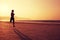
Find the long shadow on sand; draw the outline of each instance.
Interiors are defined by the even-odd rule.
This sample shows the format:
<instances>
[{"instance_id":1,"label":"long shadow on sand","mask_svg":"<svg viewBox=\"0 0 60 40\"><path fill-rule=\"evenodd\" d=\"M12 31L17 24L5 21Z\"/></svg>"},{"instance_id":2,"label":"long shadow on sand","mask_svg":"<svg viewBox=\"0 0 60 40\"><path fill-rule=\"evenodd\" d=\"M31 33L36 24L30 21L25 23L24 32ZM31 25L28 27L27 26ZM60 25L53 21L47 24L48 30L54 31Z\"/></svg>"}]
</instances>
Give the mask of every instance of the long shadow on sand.
<instances>
[{"instance_id":1,"label":"long shadow on sand","mask_svg":"<svg viewBox=\"0 0 60 40\"><path fill-rule=\"evenodd\" d=\"M14 27L14 32L19 36L21 40L33 40L31 39L27 36L25 35L15 28Z\"/></svg>"}]
</instances>

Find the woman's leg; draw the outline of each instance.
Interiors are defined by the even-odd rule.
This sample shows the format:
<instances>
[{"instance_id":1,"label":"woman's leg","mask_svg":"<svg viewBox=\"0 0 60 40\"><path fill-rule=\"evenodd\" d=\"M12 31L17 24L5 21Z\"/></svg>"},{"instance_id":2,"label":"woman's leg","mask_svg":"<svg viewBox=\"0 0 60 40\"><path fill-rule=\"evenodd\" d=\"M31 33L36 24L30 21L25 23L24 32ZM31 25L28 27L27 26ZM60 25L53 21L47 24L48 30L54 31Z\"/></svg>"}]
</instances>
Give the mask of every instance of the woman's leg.
<instances>
[{"instance_id":1,"label":"woman's leg","mask_svg":"<svg viewBox=\"0 0 60 40\"><path fill-rule=\"evenodd\" d=\"M13 25L15 22L14 17L13 19Z\"/></svg>"},{"instance_id":2,"label":"woman's leg","mask_svg":"<svg viewBox=\"0 0 60 40\"><path fill-rule=\"evenodd\" d=\"M15 27L15 21L13 17L13 27Z\"/></svg>"}]
</instances>

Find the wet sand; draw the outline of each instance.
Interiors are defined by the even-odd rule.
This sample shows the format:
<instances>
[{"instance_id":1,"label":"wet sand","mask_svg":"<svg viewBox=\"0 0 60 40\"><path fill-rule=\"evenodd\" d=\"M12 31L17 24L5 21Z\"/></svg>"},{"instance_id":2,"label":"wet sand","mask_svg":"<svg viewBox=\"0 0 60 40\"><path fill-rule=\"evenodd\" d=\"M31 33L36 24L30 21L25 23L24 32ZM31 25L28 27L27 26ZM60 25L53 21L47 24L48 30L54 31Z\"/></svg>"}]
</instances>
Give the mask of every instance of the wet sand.
<instances>
[{"instance_id":1,"label":"wet sand","mask_svg":"<svg viewBox=\"0 0 60 40\"><path fill-rule=\"evenodd\" d=\"M0 22L0 40L60 40L60 24L54 24L50 23L52 24L48 24L46 23L47 24L43 23L27 23L17 22L15 23L15 27L13 27L12 23L4 22Z\"/></svg>"}]
</instances>

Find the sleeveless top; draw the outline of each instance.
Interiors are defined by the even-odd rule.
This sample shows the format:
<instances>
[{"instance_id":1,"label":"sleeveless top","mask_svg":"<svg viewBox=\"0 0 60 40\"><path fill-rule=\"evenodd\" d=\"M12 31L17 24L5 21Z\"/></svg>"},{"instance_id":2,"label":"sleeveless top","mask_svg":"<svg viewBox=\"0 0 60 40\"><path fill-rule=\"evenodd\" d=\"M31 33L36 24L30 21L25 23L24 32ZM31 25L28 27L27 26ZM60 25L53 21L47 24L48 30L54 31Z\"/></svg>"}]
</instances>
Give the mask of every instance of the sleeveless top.
<instances>
[{"instance_id":1,"label":"sleeveless top","mask_svg":"<svg viewBox=\"0 0 60 40\"><path fill-rule=\"evenodd\" d=\"M14 13L11 13L11 17L14 18Z\"/></svg>"}]
</instances>

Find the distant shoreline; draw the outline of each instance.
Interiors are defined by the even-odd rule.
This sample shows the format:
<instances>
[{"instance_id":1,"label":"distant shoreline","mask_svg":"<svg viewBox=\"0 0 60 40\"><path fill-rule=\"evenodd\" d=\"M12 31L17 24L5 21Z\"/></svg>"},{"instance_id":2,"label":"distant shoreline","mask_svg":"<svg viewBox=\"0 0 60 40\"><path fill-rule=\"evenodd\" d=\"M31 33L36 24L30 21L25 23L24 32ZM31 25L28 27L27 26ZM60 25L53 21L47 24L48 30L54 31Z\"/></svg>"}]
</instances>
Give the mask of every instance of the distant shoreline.
<instances>
[{"instance_id":1,"label":"distant shoreline","mask_svg":"<svg viewBox=\"0 0 60 40\"><path fill-rule=\"evenodd\" d=\"M17 20L14 22L60 22L60 20ZM9 20L0 20L0 22L9 22Z\"/></svg>"}]
</instances>

